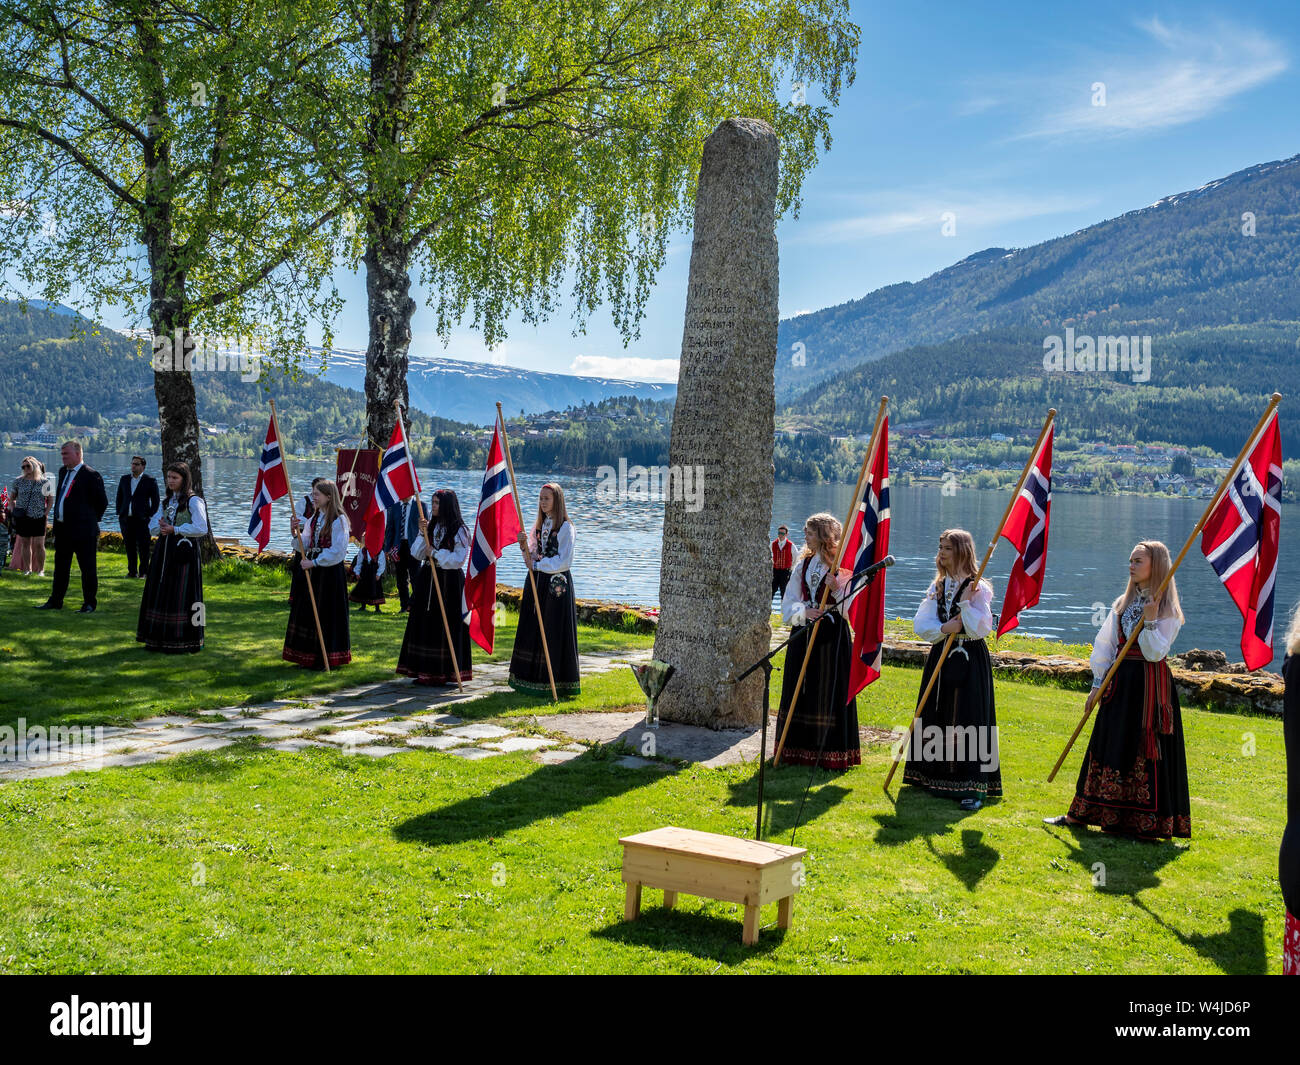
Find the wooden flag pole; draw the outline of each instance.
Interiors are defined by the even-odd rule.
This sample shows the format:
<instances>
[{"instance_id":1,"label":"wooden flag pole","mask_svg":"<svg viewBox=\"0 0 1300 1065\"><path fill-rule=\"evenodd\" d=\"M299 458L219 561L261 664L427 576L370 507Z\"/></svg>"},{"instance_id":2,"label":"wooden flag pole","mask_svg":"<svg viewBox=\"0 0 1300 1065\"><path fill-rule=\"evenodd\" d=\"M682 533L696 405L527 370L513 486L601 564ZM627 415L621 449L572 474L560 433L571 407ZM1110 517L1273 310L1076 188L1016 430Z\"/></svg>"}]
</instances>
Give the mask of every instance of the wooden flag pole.
<instances>
[{"instance_id":1,"label":"wooden flag pole","mask_svg":"<svg viewBox=\"0 0 1300 1065\"><path fill-rule=\"evenodd\" d=\"M858 512L864 488L870 472L879 443L881 429L888 402L888 395L882 395L869 443L858 478L850 511L842 528L835 563L824 581L818 610L824 611L829 598L832 580L838 573L848 538L848 529ZM822 619L819 614L807 642L796 685L773 756L773 766L778 765L806 674L811 651ZM765 756L765 752L760 752L760 757Z\"/></svg>"},{"instance_id":2,"label":"wooden flag pole","mask_svg":"<svg viewBox=\"0 0 1300 1065\"><path fill-rule=\"evenodd\" d=\"M1282 398L1280 393L1274 392L1271 397L1269 404L1232 465L1220 484L1171 567L1169 572L1152 597L1152 602L1160 602L1168 585L1225 492ZM1121 648L1099 687L1089 694L1083 715L1048 777L1048 783L1053 781L1085 725L1102 693L1106 691L1121 663L1144 627L1145 619L1141 617Z\"/></svg>"},{"instance_id":3,"label":"wooden flag pole","mask_svg":"<svg viewBox=\"0 0 1300 1065\"><path fill-rule=\"evenodd\" d=\"M1022 488L1039 455L1044 441L1057 413L1053 407L1049 411L1038 438L1029 456L1015 487L971 585L971 596L977 591L983 574L1000 540L1002 531L1019 496ZM903 753L906 749L913 731L930 695L938 680L944 663L957 635L955 631L948 634L935 667L919 698L914 715L901 742L897 746L883 787L887 793Z\"/></svg>"},{"instance_id":4,"label":"wooden flag pole","mask_svg":"<svg viewBox=\"0 0 1300 1065\"><path fill-rule=\"evenodd\" d=\"M430 596L436 595L456 679L458 690L463 693L463 685L445 606L437 573L438 568L433 546L429 539L426 527L426 548L429 552L429 561L431 573ZM410 471L413 485L418 484L412 462L410 448L401 413L400 400L395 400L394 404L399 424L402 428L402 437L406 445L408 467ZM416 499L421 521L427 526L427 520L418 490Z\"/></svg>"},{"instance_id":5,"label":"wooden flag pole","mask_svg":"<svg viewBox=\"0 0 1300 1065\"><path fill-rule=\"evenodd\" d=\"M559 703L542 615L542 609L536 586L535 576L531 563L531 559L527 558L527 549L521 545L521 553L525 554L529 584L532 591L536 610L536 614L553 702ZM513 495L521 531L524 529L522 510L512 462L507 433L502 412L501 403L497 401L498 420Z\"/></svg>"},{"instance_id":6,"label":"wooden flag pole","mask_svg":"<svg viewBox=\"0 0 1300 1065\"><path fill-rule=\"evenodd\" d=\"M306 585L322 653L322 660L325 672L331 672L325 640L311 578L310 571L303 571L304 581ZM274 401L270 399L271 417L277 442L280 448L282 467L285 475L286 493L291 509L291 516L296 519L296 503L289 484L289 476L287 470L287 456L278 424ZM305 560L307 556L304 542L300 534L295 534L298 550Z\"/></svg>"}]
</instances>

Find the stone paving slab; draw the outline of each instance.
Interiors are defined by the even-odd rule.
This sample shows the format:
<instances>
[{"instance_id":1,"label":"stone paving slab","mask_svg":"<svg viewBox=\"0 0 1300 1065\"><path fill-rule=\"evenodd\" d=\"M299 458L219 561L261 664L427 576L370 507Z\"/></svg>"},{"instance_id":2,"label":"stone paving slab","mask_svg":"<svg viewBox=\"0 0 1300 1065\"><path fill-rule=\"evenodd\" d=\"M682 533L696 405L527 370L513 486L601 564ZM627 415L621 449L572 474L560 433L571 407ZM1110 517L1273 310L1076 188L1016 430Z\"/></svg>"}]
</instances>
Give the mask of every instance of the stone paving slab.
<instances>
[{"instance_id":1,"label":"stone paving slab","mask_svg":"<svg viewBox=\"0 0 1300 1065\"><path fill-rule=\"evenodd\" d=\"M280 751L296 753L308 748L335 749L332 745L313 740L297 738L279 741L269 744L267 748Z\"/></svg>"},{"instance_id":2,"label":"stone paving slab","mask_svg":"<svg viewBox=\"0 0 1300 1065\"><path fill-rule=\"evenodd\" d=\"M407 736L405 742L409 746L433 750L447 750L454 747L462 747L467 745L470 741L462 738L442 735L444 736Z\"/></svg>"},{"instance_id":3,"label":"stone paving slab","mask_svg":"<svg viewBox=\"0 0 1300 1065\"><path fill-rule=\"evenodd\" d=\"M653 737L655 755L661 758L681 759L713 768L722 766L753 762L758 758L760 734L758 728L721 730L661 721L659 729L645 728L643 710L634 712L580 713L547 718L531 718L534 723L582 740L592 741L604 745L622 741L637 750L644 750L646 737ZM775 746L774 729L769 727L768 748L770 754Z\"/></svg>"},{"instance_id":4,"label":"stone paving slab","mask_svg":"<svg viewBox=\"0 0 1300 1065\"><path fill-rule=\"evenodd\" d=\"M412 731L426 726L427 722L417 719L404 719L375 726L371 731L389 736L405 736Z\"/></svg>"},{"instance_id":5,"label":"stone paving slab","mask_svg":"<svg viewBox=\"0 0 1300 1065\"><path fill-rule=\"evenodd\" d=\"M225 735L209 735L167 744L157 748L151 748L150 751L161 751L166 757L178 754L221 749L234 743L234 739Z\"/></svg>"},{"instance_id":6,"label":"stone paving slab","mask_svg":"<svg viewBox=\"0 0 1300 1065\"><path fill-rule=\"evenodd\" d=\"M193 723L193 719L188 717L176 715L164 715L142 720L136 722L137 727L144 728L162 727L170 725L187 725Z\"/></svg>"},{"instance_id":7,"label":"stone paving slab","mask_svg":"<svg viewBox=\"0 0 1300 1065\"><path fill-rule=\"evenodd\" d=\"M259 717L275 721L292 722L305 722L324 717L320 704L303 707L293 707L271 711L258 715Z\"/></svg>"},{"instance_id":8,"label":"stone paving slab","mask_svg":"<svg viewBox=\"0 0 1300 1065\"><path fill-rule=\"evenodd\" d=\"M538 751L533 755L533 759L545 765L556 765L566 763L582 756L582 751L576 751L565 749L548 749Z\"/></svg>"},{"instance_id":9,"label":"stone paving slab","mask_svg":"<svg viewBox=\"0 0 1300 1065\"><path fill-rule=\"evenodd\" d=\"M404 748L384 745L367 745L358 747L347 746L342 749L344 754L351 755L359 755L378 758L383 757L401 752Z\"/></svg>"},{"instance_id":10,"label":"stone paving slab","mask_svg":"<svg viewBox=\"0 0 1300 1065\"><path fill-rule=\"evenodd\" d=\"M344 730L318 737L324 742L336 745L354 747L361 745L373 744L385 738L382 734L362 729L355 730Z\"/></svg>"},{"instance_id":11,"label":"stone paving slab","mask_svg":"<svg viewBox=\"0 0 1300 1065\"><path fill-rule=\"evenodd\" d=\"M509 735L511 730L496 725L481 723L474 723L447 730L447 734L472 740L489 739L497 739Z\"/></svg>"},{"instance_id":12,"label":"stone paving slab","mask_svg":"<svg viewBox=\"0 0 1300 1065\"><path fill-rule=\"evenodd\" d=\"M616 759L614 764L626 768L634 769L651 768L668 769L669 767L660 762L629 755Z\"/></svg>"},{"instance_id":13,"label":"stone paving slab","mask_svg":"<svg viewBox=\"0 0 1300 1065\"><path fill-rule=\"evenodd\" d=\"M450 714L433 714L431 715L420 715L418 720L422 723L443 727L457 726L463 724L463 718Z\"/></svg>"},{"instance_id":14,"label":"stone paving slab","mask_svg":"<svg viewBox=\"0 0 1300 1065\"><path fill-rule=\"evenodd\" d=\"M536 750L557 745L558 741L542 737L526 736L510 736L498 742L488 743L482 745L486 748L497 750L508 753L525 750Z\"/></svg>"},{"instance_id":15,"label":"stone paving slab","mask_svg":"<svg viewBox=\"0 0 1300 1065\"><path fill-rule=\"evenodd\" d=\"M461 747L446 752L452 755L464 758L468 760L479 760L485 758L497 756L504 752L489 750L473 747Z\"/></svg>"}]
</instances>

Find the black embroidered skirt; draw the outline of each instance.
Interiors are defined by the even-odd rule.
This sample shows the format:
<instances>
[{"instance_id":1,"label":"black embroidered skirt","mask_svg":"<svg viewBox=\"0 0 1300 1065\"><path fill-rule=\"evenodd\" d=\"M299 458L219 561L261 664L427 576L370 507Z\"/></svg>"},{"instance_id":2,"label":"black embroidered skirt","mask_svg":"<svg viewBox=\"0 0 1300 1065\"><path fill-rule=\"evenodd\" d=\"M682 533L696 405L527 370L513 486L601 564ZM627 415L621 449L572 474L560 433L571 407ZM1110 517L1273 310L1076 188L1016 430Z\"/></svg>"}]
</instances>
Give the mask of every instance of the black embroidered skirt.
<instances>
[{"instance_id":1,"label":"black embroidered skirt","mask_svg":"<svg viewBox=\"0 0 1300 1065\"><path fill-rule=\"evenodd\" d=\"M1080 770L1069 815L1078 820L1120 834L1149 839L1191 838L1190 802L1185 750L1177 692L1166 662L1152 663L1129 657L1122 661L1106 694L1096 705L1094 727ZM1163 716L1156 706L1148 727L1147 702L1163 697L1168 699L1169 713Z\"/></svg>"},{"instance_id":2,"label":"black embroidered skirt","mask_svg":"<svg viewBox=\"0 0 1300 1065\"><path fill-rule=\"evenodd\" d=\"M830 770L843 770L861 763L856 700L848 700L851 642L849 626L836 615L827 615L820 624L810 653L804 683L794 708L781 759L782 764L818 765ZM774 747L782 733L813 625L809 623L797 627L786 650L780 707L777 719Z\"/></svg>"},{"instance_id":3,"label":"black embroidered skirt","mask_svg":"<svg viewBox=\"0 0 1300 1065\"><path fill-rule=\"evenodd\" d=\"M377 574L379 560L375 559L361 564L358 578L349 596L350 602L367 605L381 605L386 601L382 586L382 581Z\"/></svg>"},{"instance_id":4,"label":"black embroidered skirt","mask_svg":"<svg viewBox=\"0 0 1300 1065\"><path fill-rule=\"evenodd\" d=\"M537 593L542 605L541 612L557 694L578 694L580 690L577 638L576 600L570 571L553 574L535 572ZM550 687L532 588L525 579L517 631L511 659L508 684L516 690L550 695Z\"/></svg>"},{"instance_id":5,"label":"black embroidered skirt","mask_svg":"<svg viewBox=\"0 0 1300 1065\"><path fill-rule=\"evenodd\" d=\"M907 760L903 783L922 787L934 794L955 800L988 798L1001 796L1000 759L990 657L985 640L954 641L949 657L961 646L970 660L961 684L947 683L942 675L930 694L904 753ZM946 640L933 645L923 669L920 691L928 684Z\"/></svg>"},{"instance_id":6,"label":"black embroidered skirt","mask_svg":"<svg viewBox=\"0 0 1300 1065\"><path fill-rule=\"evenodd\" d=\"M396 669L397 673L412 677L420 684L437 685L472 679L471 655L469 631L462 619L462 595L464 587L464 571L439 569L437 573L446 614L447 627L451 633L459 674L454 667L438 602L433 593L431 563L425 562L420 568L411 597L405 632Z\"/></svg>"},{"instance_id":7,"label":"black embroidered skirt","mask_svg":"<svg viewBox=\"0 0 1300 1065\"><path fill-rule=\"evenodd\" d=\"M197 543L191 540L193 547L178 544L181 537L173 535L159 537L151 557L149 570L142 595L136 637L148 650L166 653L196 653L203 648L205 625L202 584L202 572Z\"/></svg>"},{"instance_id":8,"label":"black embroidered skirt","mask_svg":"<svg viewBox=\"0 0 1300 1065\"><path fill-rule=\"evenodd\" d=\"M307 572L299 568L294 571L291 593L291 602L282 658L305 667L323 669L320 642L312 610L312 600L307 591L305 580L311 580L331 669L351 662L346 576L342 564L328 566L315 566Z\"/></svg>"}]
</instances>

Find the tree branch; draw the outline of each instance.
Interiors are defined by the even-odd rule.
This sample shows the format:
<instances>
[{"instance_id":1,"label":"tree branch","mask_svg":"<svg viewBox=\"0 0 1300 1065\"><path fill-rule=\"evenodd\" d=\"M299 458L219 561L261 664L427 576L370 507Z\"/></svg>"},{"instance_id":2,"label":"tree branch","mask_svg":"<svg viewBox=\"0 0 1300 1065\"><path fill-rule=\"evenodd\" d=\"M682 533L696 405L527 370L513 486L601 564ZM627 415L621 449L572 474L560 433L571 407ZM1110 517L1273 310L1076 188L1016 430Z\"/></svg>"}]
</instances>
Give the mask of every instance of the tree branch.
<instances>
[{"instance_id":1,"label":"tree branch","mask_svg":"<svg viewBox=\"0 0 1300 1065\"><path fill-rule=\"evenodd\" d=\"M139 211L144 207L143 202L132 195L96 165L75 146L64 138L31 122L22 122L0 117L0 125L36 135L60 148L98 180L114 195L124 203Z\"/></svg>"}]
</instances>

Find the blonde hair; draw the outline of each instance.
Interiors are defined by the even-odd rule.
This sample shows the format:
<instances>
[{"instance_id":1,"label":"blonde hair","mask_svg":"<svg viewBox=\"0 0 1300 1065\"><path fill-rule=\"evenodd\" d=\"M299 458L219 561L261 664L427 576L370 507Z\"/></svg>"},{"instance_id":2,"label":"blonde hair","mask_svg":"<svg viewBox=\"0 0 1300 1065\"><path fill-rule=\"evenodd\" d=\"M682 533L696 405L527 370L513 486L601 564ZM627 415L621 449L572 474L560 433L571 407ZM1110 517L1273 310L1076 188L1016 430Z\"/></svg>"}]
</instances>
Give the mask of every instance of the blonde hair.
<instances>
[{"instance_id":1,"label":"blonde hair","mask_svg":"<svg viewBox=\"0 0 1300 1065\"><path fill-rule=\"evenodd\" d=\"M1150 558L1150 573L1147 583L1148 593L1160 586L1172 569L1172 558L1168 548L1161 540L1140 541L1135 547L1144 549ZM1171 575L1157 608L1157 616L1174 617L1181 623L1185 620L1181 607L1175 581ZM1112 603L1112 610L1121 615L1134 599L1137 593L1136 581L1130 576L1123 594Z\"/></svg>"},{"instance_id":2,"label":"blonde hair","mask_svg":"<svg viewBox=\"0 0 1300 1065\"><path fill-rule=\"evenodd\" d=\"M559 484L552 482L547 482L541 488L549 489L553 492L552 522L552 528L557 532L564 523L569 520L563 492ZM533 529L534 541L540 536L540 531L547 517L540 504L540 489L537 517Z\"/></svg>"},{"instance_id":3,"label":"blonde hair","mask_svg":"<svg viewBox=\"0 0 1300 1065\"><path fill-rule=\"evenodd\" d=\"M940 585L945 577L958 578L964 576L975 577L977 566L974 541L972 535L964 529L955 528L944 530L940 535L940 540L949 540L955 557L952 572L945 572L936 556L936 571L935 582Z\"/></svg>"},{"instance_id":4,"label":"blonde hair","mask_svg":"<svg viewBox=\"0 0 1300 1065\"><path fill-rule=\"evenodd\" d=\"M44 464L38 459L28 454L21 459L20 466L29 463L32 467L32 479L40 483L42 495L46 497L52 497L54 493L54 487L47 475Z\"/></svg>"},{"instance_id":5,"label":"blonde hair","mask_svg":"<svg viewBox=\"0 0 1300 1065\"><path fill-rule=\"evenodd\" d=\"M840 543L842 527L838 520L830 513L822 512L810 516L805 523L805 530L812 530L818 538L820 545L819 553L828 565L833 565ZM800 561L810 558L814 553L805 542L800 554Z\"/></svg>"},{"instance_id":6,"label":"blonde hair","mask_svg":"<svg viewBox=\"0 0 1300 1065\"><path fill-rule=\"evenodd\" d=\"M1292 617L1286 637L1286 650L1288 654L1300 654L1300 604L1298 604Z\"/></svg>"},{"instance_id":7,"label":"blonde hair","mask_svg":"<svg viewBox=\"0 0 1300 1065\"><path fill-rule=\"evenodd\" d=\"M335 520L343 516L343 508L338 488L335 482L329 479L324 479L312 487L326 497L326 504L321 510L327 527L332 526Z\"/></svg>"}]
</instances>

